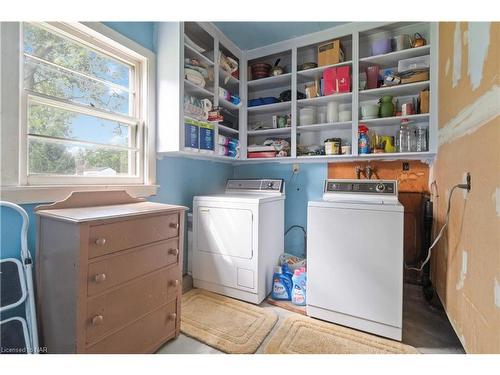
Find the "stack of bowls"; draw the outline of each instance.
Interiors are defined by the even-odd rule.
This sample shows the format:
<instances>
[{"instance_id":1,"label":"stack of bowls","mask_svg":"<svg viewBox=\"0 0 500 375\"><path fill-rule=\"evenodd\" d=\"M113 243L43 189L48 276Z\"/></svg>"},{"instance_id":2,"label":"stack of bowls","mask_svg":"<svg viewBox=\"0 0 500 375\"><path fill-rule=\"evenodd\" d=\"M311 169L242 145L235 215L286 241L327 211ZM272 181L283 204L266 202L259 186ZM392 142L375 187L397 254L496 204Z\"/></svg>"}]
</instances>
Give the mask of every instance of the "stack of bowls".
<instances>
[{"instance_id":1,"label":"stack of bowls","mask_svg":"<svg viewBox=\"0 0 500 375\"><path fill-rule=\"evenodd\" d=\"M255 63L251 65L252 80L256 80L254 79L259 79L267 77L270 75L270 71L272 67L270 64L264 63Z\"/></svg>"},{"instance_id":2,"label":"stack of bowls","mask_svg":"<svg viewBox=\"0 0 500 375\"><path fill-rule=\"evenodd\" d=\"M299 115L300 119L299 121L300 125L310 125L314 124L315 120L315 107L305 107L301 109L300 108Z\"/></svg>"}]
</instances>

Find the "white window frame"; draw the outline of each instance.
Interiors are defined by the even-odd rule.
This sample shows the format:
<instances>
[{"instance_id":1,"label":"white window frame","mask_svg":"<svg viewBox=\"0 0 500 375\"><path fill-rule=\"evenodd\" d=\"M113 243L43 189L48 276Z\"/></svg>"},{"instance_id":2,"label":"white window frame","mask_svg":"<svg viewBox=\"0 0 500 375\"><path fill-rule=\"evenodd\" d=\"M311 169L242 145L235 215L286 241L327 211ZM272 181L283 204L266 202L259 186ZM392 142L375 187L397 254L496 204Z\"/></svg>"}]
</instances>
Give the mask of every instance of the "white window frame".
<instances>
[{"instance_id":1,"label":"white window frame","mask_svg":"<svg viewBox=\"0 0 500 375\"><path fill-rule=\"evenodd\" d=\"M27 146L27 109L29 92L23 89L23 40L21 23L0 23L0 44L2 51L0 66L1 90L1 105L0 109L1 127L0 153L1 177L1 198L19 203L48 202L65 198L70 192L78 190L95 190L124 189L134 196L149 196L155 194L158 187L155 183L156 179L155 125L156 111L156 61L154 53L100 23L51 23L43 23L44 27L53 28L59 33L65 34L92 48L103 52L129 64L133 62L134 68L141 73L134 76L144 78L134 81L133 86L140 99L140 103L134 109L134 116L141 120L137 122L137 147L143 150L136 176L97 177L81 176L28 176L27 165L28 161ZM99 110L103 115L118 120L120 115L111 114L104 110ZM69 104L79 106L80 111L85 109L77 104ZM12 95L13 90L20 95ZM35 95L43 100L43 95Z\"/></svg>"}]
</instances>

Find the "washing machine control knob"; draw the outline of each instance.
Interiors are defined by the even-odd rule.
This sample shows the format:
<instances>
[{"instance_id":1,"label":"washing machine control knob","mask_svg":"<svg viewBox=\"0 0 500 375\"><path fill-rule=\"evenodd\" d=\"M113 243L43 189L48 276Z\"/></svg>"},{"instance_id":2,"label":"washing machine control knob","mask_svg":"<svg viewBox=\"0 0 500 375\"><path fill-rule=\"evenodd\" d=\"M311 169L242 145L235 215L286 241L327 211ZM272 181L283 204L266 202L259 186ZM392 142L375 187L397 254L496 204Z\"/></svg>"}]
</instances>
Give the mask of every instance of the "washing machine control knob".
<instances>
[{"instance_id":1,"label":"washing machine control knob","mask_svg":"<svg viewBox=\"0 0 500 375\"><path fill-rule=\"evenodd\" d=\"M267 188L272 189L273 187L273 182L271 181L267 183Z\"/></svg>"},{"instance_id":2,"label":"washing machine control knob","mask_svg":"<svg viewBox=\"0 0 500 375\"><path fill-rule=\"evenodd\" d=\"M375 188L377 192L384 192L385 190L385 185L382 183L378 183Z\"/></svg>"}]
</instances>

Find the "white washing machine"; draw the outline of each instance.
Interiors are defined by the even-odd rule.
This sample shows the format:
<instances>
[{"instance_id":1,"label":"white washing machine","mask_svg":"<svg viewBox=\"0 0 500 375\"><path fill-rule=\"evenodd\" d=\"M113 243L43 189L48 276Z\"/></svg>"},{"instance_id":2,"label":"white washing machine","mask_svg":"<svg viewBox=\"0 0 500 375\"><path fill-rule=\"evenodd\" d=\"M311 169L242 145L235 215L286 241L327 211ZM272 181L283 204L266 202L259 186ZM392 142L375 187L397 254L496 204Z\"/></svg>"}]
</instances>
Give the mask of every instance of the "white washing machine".
<instances>
[{"instance_id":1,"label":"white washing machine","mask_svg":"<svg viewBox=\"0 0 500 375\"><path fill-rule=\"evenodd\" d=\"M403 270L403 235L404 209L398 200L397 181L369 180L325 180L323 200L308 202L307 245L308 252L307 295L307 315L401 341L402 336Z\"/></svg>"},{"instance_id":2,"label":"white washing machine","mask_svg":"<svg viewBox=\"0 0 500 375\"><path fill-rule=\"evenodd\" d=\"M256 304L260 303L271 292L273 270L284 250L284 181L280 179L232 179L227 181L225 193L211 196L195 196L193 204L193 252L192 273L194 286Z\"/></svg>"}]
</instances>

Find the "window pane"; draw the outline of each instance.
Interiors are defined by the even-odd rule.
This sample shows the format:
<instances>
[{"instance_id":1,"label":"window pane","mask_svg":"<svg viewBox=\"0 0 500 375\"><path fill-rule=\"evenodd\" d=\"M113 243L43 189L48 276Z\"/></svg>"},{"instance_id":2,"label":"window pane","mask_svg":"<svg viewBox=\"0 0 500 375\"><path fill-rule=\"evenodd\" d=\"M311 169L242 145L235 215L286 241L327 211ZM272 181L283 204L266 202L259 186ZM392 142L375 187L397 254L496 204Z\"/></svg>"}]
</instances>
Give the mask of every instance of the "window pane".
<instances>
[{"instance_id":1,"label":"window pane","mask_svg":"<svg viewBox=\"0 0 500 375\"><path fill-rule=\"evenodd\" d=\"M45 29L26 23L24 25L24 52L70 69L124 86L129 89L130 81L130 75L132 67L78 43L65 38Z\"/></svg>"},{"instance_id":2,"label":"window pane","mask_svg":"<svg viewBox=\"0 0 500 375\"><path fill-rule=\"evenodd\" d=\"M134 147L133 138L130 133L131 129L128 125L118 122L82 114L62 109L41 104L36 104L30 103L28 111L28 132L31 134L62 138L105 144L128 147Z\"/></svg>"},{"instance_id":3,"label":"window pane","mask_svg":"<svg viewBox=\"0 0 500 375\"><path fill-rule=\"evenodd\" d=\"M131 176L135 174L132 161L135 157L135 151L130 151L113 149L99 146L80 144L73 142L60 142L29 136L29 156L28 171L30 175L56 175L77 176L100 177Z\"/></svg>"},{"instance_id":4,"label":"window pane","mask_svg":"<svg viewBox=\"0 0 500 375\"><path fill-rule=\"evenodd\" d=\"M69 100L79 104L87 105L113 112L129 115L129 94L126 90L122 90L115 86L109 86L100 82L84 78L71 73L37 61L26 57L24 67L24 82L25 88L36 92L55 97Z\"/></svg>"}]
</instances>

